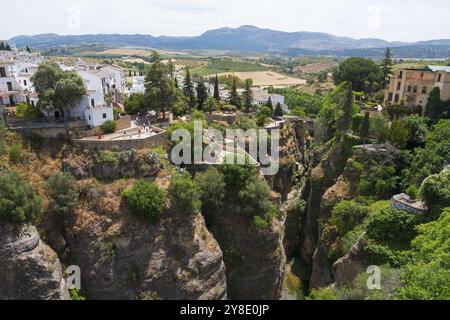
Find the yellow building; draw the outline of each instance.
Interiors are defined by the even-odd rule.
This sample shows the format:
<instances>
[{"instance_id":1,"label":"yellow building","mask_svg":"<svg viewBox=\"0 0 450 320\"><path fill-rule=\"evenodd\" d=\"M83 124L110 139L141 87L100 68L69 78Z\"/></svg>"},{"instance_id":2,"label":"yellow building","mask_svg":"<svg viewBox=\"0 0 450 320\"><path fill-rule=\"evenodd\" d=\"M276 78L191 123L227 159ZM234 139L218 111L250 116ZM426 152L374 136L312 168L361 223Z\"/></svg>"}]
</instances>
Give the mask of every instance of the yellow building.
<instances>
[{"instance_id":1,"label":"yellow building","mask_svg":"<svg viewBox=\"0 0 450 320\"><path fill-rule=\"evenodd\" d=\"M438 66L428 66L422 69L405 69L397 71L394 75L390 77L390 83L388 88L386 89L384 103L386 106L393 105L402 105L414 107L420 106L425 110L430 91L435 87L439 87L441 91L441 99L445 101L450 99L450 67Z\"/></svg>"}]
</instances>

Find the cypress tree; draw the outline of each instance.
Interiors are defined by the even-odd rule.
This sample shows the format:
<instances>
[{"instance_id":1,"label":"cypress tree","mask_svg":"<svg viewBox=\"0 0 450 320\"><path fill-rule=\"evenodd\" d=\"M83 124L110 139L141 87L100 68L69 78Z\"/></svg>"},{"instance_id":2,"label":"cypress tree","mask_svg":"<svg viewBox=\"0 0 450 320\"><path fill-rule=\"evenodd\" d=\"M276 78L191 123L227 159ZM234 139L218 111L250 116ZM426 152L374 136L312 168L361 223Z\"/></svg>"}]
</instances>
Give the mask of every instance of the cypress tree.
<instances>
[{"instance_id":1,"label":"cypress tree","mask_svg":"<svg viewBox=\"0 0 450 320\"><path fill-rule=\"evenodd\" d=\"M194 88L191 77L189 68L186 68L186 74L184 82L183 90L184 94L188 100L189 109L192 110L196 108L197 104L196 98L195 95Z\"/></svg>"},{"instance_id":2,"label":"cypress tree","mask_svg":"<svg viewBox=\"0 0 450 320\"><path fill-rule=\"evenodd\" d=\"M216 100L216 101L220 102L221 98L220 97L219 86L219 82L218 75L216 74L214 86L214 97Z\"/></svg>"}]
</instances>

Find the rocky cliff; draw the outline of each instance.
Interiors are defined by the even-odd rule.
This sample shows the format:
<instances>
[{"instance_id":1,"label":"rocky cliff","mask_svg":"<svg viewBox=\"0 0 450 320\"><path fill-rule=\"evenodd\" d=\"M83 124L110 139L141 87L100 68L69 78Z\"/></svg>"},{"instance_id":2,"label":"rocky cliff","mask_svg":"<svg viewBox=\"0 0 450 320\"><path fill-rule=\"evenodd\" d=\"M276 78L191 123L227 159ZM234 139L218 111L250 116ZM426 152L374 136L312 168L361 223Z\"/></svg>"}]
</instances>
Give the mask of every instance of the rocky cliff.
<instances>
[{"instance_id":1,"label":"rocky cliff","mask_svg":"<svg viewBox=\"0 0 450 320\"><path fill-rule=\"evenodd\" d=\"M227 299L225 267L222 257L222 251L207 229L202 216L178 215L172 212L166 212L159 223L155 225L132 217L120 202L121 187L116 188L103 195L93 192L89 194L66 227L65 234L68 254L67 260L81 268L82 280L82 292L90 299L123 299L127 300L142 299L173 299L177 300L210 299ZM95 202L101 202L102 212L98 212Z\"/></svg>"},{"instance_id":2,"label":"rocky cliff","mask_svg":"<svg viewBox=\"0 0 450 320\"><path fill-rule=\"evenodd\" d=\"M235 204L229 203L221 214L206 216L211 231L224 252L224 259L227 269L228 296L231 300L276 300L280 298L285 274L286 258L282 242L284 233L284 222L275 218L267 230L257 230Z\"/></svg>"},{"instance_id":3,"label":"rocky cliff","mask_svg":"<svg viewBox=\"0 0 450 320\"><path fill-rule=\"evenodd\" d=\"M55 252L41 240L40 236L36 228L30 225L7 225L0 225L0 300L68 300L70 298L63 275L61 264Z\"/></svg>"}]
</instances>

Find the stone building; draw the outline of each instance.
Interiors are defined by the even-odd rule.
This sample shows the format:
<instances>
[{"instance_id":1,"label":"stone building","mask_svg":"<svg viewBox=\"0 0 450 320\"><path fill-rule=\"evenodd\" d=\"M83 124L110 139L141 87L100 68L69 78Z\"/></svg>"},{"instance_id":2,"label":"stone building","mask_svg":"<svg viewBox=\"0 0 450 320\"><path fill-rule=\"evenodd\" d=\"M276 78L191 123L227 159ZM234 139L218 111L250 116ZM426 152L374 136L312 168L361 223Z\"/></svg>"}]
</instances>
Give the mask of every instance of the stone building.
<instances>
[{"instance_id":1,"label":"stone building","mask_svg":"<svg viewBox=\"0 0 450 320\"><path fill-rule=\"evenodd\" d=\"M427 103L430 91L435 87L439 87L441 91L441 99L445 101L450 99L450 67L436 66L428 66L422 69L404 69L397 71L394 75L390 77L390 83L388 88L386 89L384 103L386 106L393 105L403 105L413 107L421 106L424 111Z\"/></svg>"}]
</instances>

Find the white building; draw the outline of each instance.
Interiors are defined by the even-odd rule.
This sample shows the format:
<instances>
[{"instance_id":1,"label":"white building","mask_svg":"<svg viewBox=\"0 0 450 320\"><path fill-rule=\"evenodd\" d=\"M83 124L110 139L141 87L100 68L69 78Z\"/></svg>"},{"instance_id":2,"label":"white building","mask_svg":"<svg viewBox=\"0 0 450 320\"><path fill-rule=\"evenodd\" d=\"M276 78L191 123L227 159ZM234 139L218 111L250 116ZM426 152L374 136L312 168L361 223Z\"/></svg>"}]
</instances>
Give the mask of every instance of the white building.
<instances>
[{"instance_id":1,"label":"white building","mask_svg":"<svg viewBox=\"0 0 450 320\"><path fill-rule=\"evenodd\" d=\"M0 106L2 109L6 106L13 106L25 100L25 96L22 88L18 82L15 76L15 63L12 51L0 51Z\"/></svg>"},{"instance_id":2,"label":"white building","mask_svg":"<svg viewBox=\"0 0 450 320\"><path fill-rule=\"evenodd\" d=\"M285 97L281 95L277 94L269 94L267 90L255 89L253 89L253 95L255 104L262 106L266 104L268 101L270 97L273 105L274 106L278 105L279 103L282 107L285 106Z\"/></svg>"},{"instance_id":3,"label":"white building","mask_svg":"<svg viewBox=\"0 0 450 320\"><path fill-rule=\"evenodd\" d=\"M145 76L136 76L132 78L132 86L130 90L130 94L134 94L143 93L145 92Z\"/></svg>"}]
</instances>

